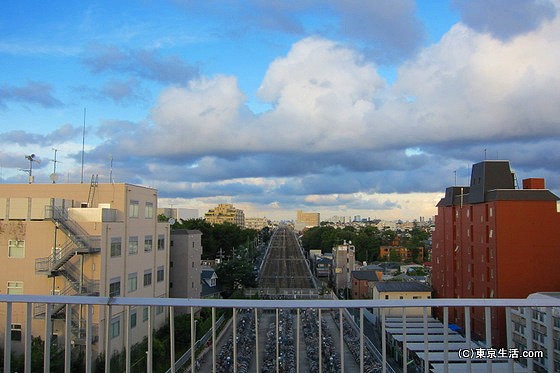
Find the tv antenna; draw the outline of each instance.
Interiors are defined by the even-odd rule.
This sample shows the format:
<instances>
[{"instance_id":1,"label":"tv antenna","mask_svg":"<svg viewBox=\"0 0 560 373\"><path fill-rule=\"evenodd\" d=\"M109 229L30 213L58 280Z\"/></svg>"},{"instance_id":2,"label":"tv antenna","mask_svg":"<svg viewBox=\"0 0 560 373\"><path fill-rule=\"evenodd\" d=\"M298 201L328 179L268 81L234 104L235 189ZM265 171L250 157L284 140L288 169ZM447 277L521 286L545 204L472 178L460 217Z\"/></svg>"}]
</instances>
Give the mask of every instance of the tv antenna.
<instances>
[{"instance_id":1,"label":"tv antenna","mask_svg":"<svg viewBox=\"0 0 560 373\"><path fill-rule=\"evenodd\" d=\"M53 168L53 172L50 176L50 178L53 184L55 184L58 179L58 175L56 172L57 163L60 163L60 161L57 161L57 155L58 149L54 148L51 149L54 151L54 159L50 160L52 161L54 165Z\"/></svg>"},{"instance_id":2,"label":"tv antenna","mask_svg":"<svg viewBox=\"0 0 560 373\"><path fill-rule=\"evenodd\" d=\"M30 164L29 169L25 170L21 170L28 173L29 177L29 184L32 184L34 179L33 180L32 172L33 166L33 162L39 163L42 162L38 159L37 159L35 154L31 154L29 155L25 155L25 158L30 161L29 162Z\"/></svg>"}]
</instances>

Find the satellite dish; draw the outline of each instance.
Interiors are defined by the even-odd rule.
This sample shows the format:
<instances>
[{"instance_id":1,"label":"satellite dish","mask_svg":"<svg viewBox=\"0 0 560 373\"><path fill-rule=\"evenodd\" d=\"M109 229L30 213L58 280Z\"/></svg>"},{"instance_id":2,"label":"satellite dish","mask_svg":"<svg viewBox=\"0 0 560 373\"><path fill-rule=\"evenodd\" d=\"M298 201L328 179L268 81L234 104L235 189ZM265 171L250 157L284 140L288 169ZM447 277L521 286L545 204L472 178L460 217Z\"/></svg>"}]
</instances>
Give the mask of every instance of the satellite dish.
<instances>
[{"instance_id":1,"label":"satellite dish","mask_svg":"<svg viewBox=\"0 0 560 373\"><path fill-rule=\"evenodd\" d=\"M177 221L173 218L169 218L168 222L169 222L170 225L172 225Z\"/></svg>"},{"instance_id":2,"label":"satellite dish","mask_svg":"<svg viewBox=\"0 0 560 373\"><path fill-rule=\"evenodd\" d=\"M55 182L57 181L59 177L58 174L54 173L53 172L50 176L50 179L53 183L57 183Z\"/></svg>"}]
</instances>

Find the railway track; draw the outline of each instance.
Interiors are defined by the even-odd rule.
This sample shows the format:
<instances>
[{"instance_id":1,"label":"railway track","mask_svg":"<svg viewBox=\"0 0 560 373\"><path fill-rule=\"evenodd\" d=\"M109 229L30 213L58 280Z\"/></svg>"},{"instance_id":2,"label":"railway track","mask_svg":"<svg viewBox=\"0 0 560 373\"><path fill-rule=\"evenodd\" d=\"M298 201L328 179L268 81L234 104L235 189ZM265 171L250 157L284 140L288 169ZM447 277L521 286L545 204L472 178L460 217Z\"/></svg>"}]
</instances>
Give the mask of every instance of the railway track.
<instances>
[{"instance_id":1,"label":"railway track","mask_svg":"<svg viewBox=\"0 0 560 373\"><path fill-rule=\"evenodd\" d=\"M277 229L272 236L262 268L259 277L259 288L294 289L304 289L315 288L313 278L306 259L293 230L285 225Z\"/></svg>"}]
</instances>

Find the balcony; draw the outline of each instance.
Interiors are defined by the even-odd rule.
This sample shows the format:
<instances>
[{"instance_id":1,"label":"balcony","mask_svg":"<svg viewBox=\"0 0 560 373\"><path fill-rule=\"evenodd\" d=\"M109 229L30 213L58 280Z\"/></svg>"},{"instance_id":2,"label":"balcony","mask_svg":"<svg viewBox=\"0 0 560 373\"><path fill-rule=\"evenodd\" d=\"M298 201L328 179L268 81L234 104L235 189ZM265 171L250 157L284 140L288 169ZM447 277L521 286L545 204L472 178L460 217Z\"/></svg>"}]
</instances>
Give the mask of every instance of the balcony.
<instances>
[{"instance_id":1,"label":"balcony","mask_svg":"<svg viewBox=\"0 0 560 373\"><path fill-rule=\"evenodd\" d=\"M133 307L147 307L147 322L144 330L147 337L146 360L147 371L151 373L155 358L161 361L161 356L154 356L154 310L166 308L169 322L169 344L162 347L169 356L168 372L195 368L202 364L201 371L214 372L356 372L477 372L481 371L504 372L528 372L541 366L544 371L555 372L554 359L546 358L558 353L550 337L541 348L530 344L526 351L514 345L511 315L524 309L523 314L532 315L534 309L552 316L560 306L560 299L440 299L418 300L334 300L330 299L222 300L151 298L118 298L73 296L0 295L1 313L6 319L0 321L0 328L4 328L4 372L11 372L11 352L16 343L23 345L25 372L31 372L31 329L24 327L19 330L21 342L13 342L14 320L23 317L27 324L31 324L34 305L45 305L45 320L52 320L54 307L66 306L64 332L63 351L64 371L70 372L74 344L72 338L72 313L75 305L81 305L84 312L84 341L83 348L86 373L93 370L94 349L110 357L115 350L130 350L130 317ZM507 346L491 347L492 317L486 319L486 334L483 339L471 340L469 317L462 333L452 330L448 317L450 308L462 308L467 316L473 309L481 309L488 316L495 307L506 311ZM93 315L96 307L104 308L106 319L110 319L114 312L123 312L122 345L117 346L114 339L106 338L98 341ZM175 321L176 310L185 307L190 311L190 345L196 347L176 357L176 332ZM207 333L198 336L194 314L200 310L209 311L211 323ZM44 343L44 371L50 371L51 344ZM125 353L123 371L135 371L130 356ZM431 308L442 310L443 320L437 320L429 316ZM104 336L111 335L110 325L101 321L99 328ZM46 322L42 331L46 335L53 335L52 323ZM408 315L406 309L423 309L422 315ZM524 335L532 336L532 323L525 325ZM111 371L110 359L105 359L105 372ZM217 319L216 313L221 310L228 310L224 317ZM546 325L557 326L543 316ZM267 328L262 320L266 317L270 322ZM401 315L396 317L394 310L402 310ZM24 310L16 314L15 308ZM519 364L520 360L530 368ZM549 330L548 336L555 335Z\"/></svg>"}]
</instances>

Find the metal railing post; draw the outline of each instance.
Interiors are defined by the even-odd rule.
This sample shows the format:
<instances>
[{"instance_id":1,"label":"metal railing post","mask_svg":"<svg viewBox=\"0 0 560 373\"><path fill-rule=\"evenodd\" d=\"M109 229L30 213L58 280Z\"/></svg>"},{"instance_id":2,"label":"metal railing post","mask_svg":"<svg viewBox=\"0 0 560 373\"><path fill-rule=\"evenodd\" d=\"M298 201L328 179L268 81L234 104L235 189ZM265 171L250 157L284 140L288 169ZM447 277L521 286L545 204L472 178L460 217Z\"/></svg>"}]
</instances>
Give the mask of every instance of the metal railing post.
<instances>
[{"instance_id":1,"label":"metal railing post","mask_svg":"<svg viewBox=\"0 0 560 373\"><path fill-rule=\"evenodd\" d=\"M65 332L65 341L64 345L65 349L64 354L64 372L71 372L71 352L72 348L71 344L72 326L71 322L72 320L72 311L71 304L66 304L66 309Z\"/></svg>"},{"instance_id":2,"label":"metal railing post","mask_svg":"<svg viewBox=\"0 0 560 373\"><path fill-rule=\"evenodd\" d=\"M212 306L212 373L216 373L216 308Z\"/></svg>"},{"instance_id":3,"label":"metal railing post","mask_svg":"<svg viewBox=\"0 0 560 373\"><path fill-rule=\"evenodd\" d=\"M169 308L169 313L170 335L170 359L171 373L175 373L175 332L174 311L174 307L172 306L170 307Z\"/></svg>"},{"instance_id":4,"label":"metal railing post","mask_svg":"<svg viewBox=\"0 0 560 373\"><path fill-rule=\"evenodd\" d=\"M344 367L345 363L344 358L344 339L343 312L342 308L339 308L339 322L340 338L339 343L340 341L341 361L341 372L344 373L345 369Z\"/></svg>"},{"instance_id":5,"label":"metal railing post","mask_svg":"<svg viewBox=\"0 0 560 373\"><path fill-rule=\"evenodd\" d=\"M296 373L300 373L300 358L299 354L300 346L300 308L297 308L297 318L296 323L297 327L296 328Z\"/></svg>"},{"instance_id":6,"label":"metal railing post","mask_svg":"<svg viewBox=\"0 0 560 373\"><path fill-rule=\"evenodd\" d=\"M386 331L385 310L385 308L380 308L381 322L381 327L382 333L381 331L382 357L382 372L385 373L387 372L387 350Z\"/></svg>"},{"instance_id":7,"label":"metal railing post","mask_svg":"<svg viewBox=\"0 0 560 373\"><path fill-rule=\"evenodd\" d=\"M276 372L279 372L279 310L280 309L276 308L275 313L275 320L276 324L275 325L275 354L276 368Z\"/></svg>"},{"instance_id":8,"label":"metal railing post","mask_svg":"<svg viewBox=\"0 0 560 373\"><path fill-rule=\"evenodd\" d=\"M360 308L359 316L360 318L360 326L359 324L360 332L360 372L364 372L364 309Z\"/></svg>"},{"instance_id":9,"label":"metal railing post","mask_svg":"<svg viewBox=\"0 0 560 373\"><path fill-rule=\"evenodd\" d=\"M130 305L125 308L124 318L125 316L124 325L124 335L125 357L125 369L126 373L130 373L131 358L130 339L130 316L131 318Z\"/></svg>"},{"instance_id":10,"label":"metal railing post","mask_svg":"<svg viewBox=\"0 0 560 373\"><path fill-rule=\"evenodd\" d=\"M87 307L87 314L86 337L86 346L85 361L85 365L86 373L92 373L92 342L93 338L92 333L93 305L89 304Z\"/></svg>"},{"instance_id":11,"label":"metal railing post","mask_svg":"<svg viewBox=\"0 0 560 373\"><path fill-rule=\"evenodd\" d=\"M45 318L45 331L44 354L44 361L43 368L44 372L50 372L50 358L52 334L51 314L52 310L52 305L47 303L46 307Z\"/></svg>"},{"instance_id":12,"label":"metal railing post","mask_svg":"<svg viewBox=\"0 0 560 373\"><path fill-rule=\"evenodd\" d=\"M32 309L33 303L27 303L26 308L26 317L25 340L25 360L24 369L26 373L31 372L31 353L32 341L31 337L32 333L31 329L32 321Z\"/></svg>"},{"instance_id":13,"label":"metal railing post","mask_svg":"<svg viewBox=\"0 0 560 373\"><path fill-rule=\"evenodd\" d=\"M233 307L233 365L234 365L233 369L234 373L237 373L237 309Z\"/></svg>"},{"instance_id":14,"label":"metal railing post","mask_svg":"<svg viewBox=\"0 0 560 373\"><path fill-rule=\"evenodd\" d=\"M112 307L113 306L110 305L106 306L105 327L105 372L108 373L110 372L110 362L111 358L110 354L111 348L110 350L111 341L110 328L111 324L112 312Z\"/></svg>"},{"instance_id":15,"label":"metal railing post","mask_svg":"<svg viewBox=\"0 0 560 373\"><path fill-rule=\"evenodd\" d=\"M12 309L12 302L7 302L6 305L6 321L5 325L4 348L4 372L11 372L10 368L11 366L11 331Z\"/></svg>"},{"instance_id":16,"label":"metal railing post","mask_svg":"<svg viewBox=\"0 0 560 373\"><path fill-rule=\"evenodd\" d=\"M195 372L195 362L196 350L195 346L196 340L196 331L194 315L194 307L190 307L190 323L191 339L191 372Z\"/></svg>"},{"instance_id":17,"label":"metal railing post","mask_svg":"<svg viewBox=\"0 0 560 373\"><path fill-rule=\"evenodd\" d=\"M318 349L319 369L319 373L322 373L322 362L323 364L322 357L322 323L321 325L322 316L321 310L319 307L318 312Z\"/></svg>"},{"instance_id":18,"label":"metal railing post","mask_svg":"<svg viewBox=\"0 0 560 373\"><path fill-rule=\"evenodd\" d=\"M256 371L259 372L260 370L259 366L260 366L259 345L259 337L258 316L258 308L255 307L254 310L255 333L255 349L256 367Z\"/></svg>"}]
</instances>

